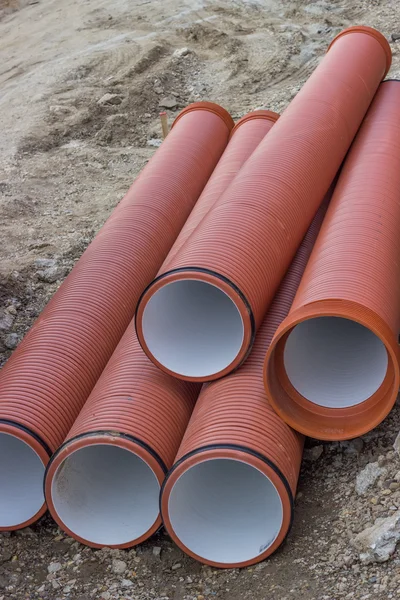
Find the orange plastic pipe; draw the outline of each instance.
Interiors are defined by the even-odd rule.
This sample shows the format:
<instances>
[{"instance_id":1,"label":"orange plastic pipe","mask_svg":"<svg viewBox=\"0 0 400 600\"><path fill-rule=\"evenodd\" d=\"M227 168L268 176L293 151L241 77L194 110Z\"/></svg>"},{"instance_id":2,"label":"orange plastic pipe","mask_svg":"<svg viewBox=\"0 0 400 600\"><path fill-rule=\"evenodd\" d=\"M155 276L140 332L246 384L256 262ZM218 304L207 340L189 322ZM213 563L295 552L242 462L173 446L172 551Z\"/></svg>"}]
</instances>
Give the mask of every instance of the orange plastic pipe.
<instances>
[{"instance_id":1,"label":"orange plastic pipe","mask_svg":"<svg viewBox=\"0 0 400 600\"><path fill-rule=\"evenodd\" d=\"M45 467L52 453L63 441L133 316L138 299L143 290L155 276L212 172L227 143L234 122L225 110L215 104L199 103L187 108L178 116L172 131L114 211L2 370L0 378L0 531L24 527L38 519L45 511L42 483Z\"/></svg>"},{"instance_id":2,"label":"orange plastic pipe","mask_svg":"<svg viewBox=\"0 0 400 600\"><path fill-rule=\"evenodd\" d=\"M168 270L151 285L140 301L136 323L140 342L151 359L167 372L188 380L208 381L224 376L239 366L246 358L252 346L255 334L292 259L318 207L346 154L380 82L390 66L390 48L388 42L379 32L367 27L355 27L344 31L334 40L326 56L269 133L261 142L225 192L219 198L168 266Z\"/></svg>"},{"instance_id":3,"label":"orange plastic pipe","mask_svg":"<svg viewBox=\"0 0 400 600\"><path fill-rule=\"evenodd\" d=\"M46 470L45 483L45 495L50 514L62 529L80 542L95 547L127 548L142 542L153 534L162 525L159 510L159 493L166 473L172 465L200 390L200 384L183 382L164 373L151 363L140 346L132 323L126 331L63 444L53 456Z\"/></svg>"},{"instance_id":4,"label":"orange plastic pipe","mask_svg":"<svg viewBox=\"0 0 400 600\"><path fill-rule=\"evenodd\" d=\"M233 374L203 387L174 464L163 485L161 499L162 517L168 533L180 548L194 558L209 565L228 568L248 566L264 559L277 549L287 535L293 516L293 501L296 490L303 448L303 437L286 425L273 410L268 402L263 385L263 363L265 354L276 329L289 310L327 207L328 197L318 211L309 229L257 335L253 349L247 362Z\"/></svg>"},{"instance_id":5,"label":"orange plastic pipe","mask_svg":"<svg viewBox=\"0 0 400 600\"><path fill-rule=\"evenodd\" d=\"M399 386L400 272L400 81L387 81L382 84L352 146L343 168L327 215L291 310L277 331L266 358L265 367L265 386L273 407L294 428L312 437L327 440L342 440L359 436L377 426L388 413L395 402Z\"/></svg>"}]
</instances>

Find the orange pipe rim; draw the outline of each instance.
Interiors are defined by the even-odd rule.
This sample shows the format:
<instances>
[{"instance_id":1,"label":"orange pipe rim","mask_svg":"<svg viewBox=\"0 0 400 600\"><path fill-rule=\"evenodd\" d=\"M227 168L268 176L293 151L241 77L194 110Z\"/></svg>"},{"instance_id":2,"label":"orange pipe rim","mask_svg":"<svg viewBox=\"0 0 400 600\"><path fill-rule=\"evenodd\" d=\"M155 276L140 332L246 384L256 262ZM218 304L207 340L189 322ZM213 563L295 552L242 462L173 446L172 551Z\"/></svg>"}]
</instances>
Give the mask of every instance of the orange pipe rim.
<instances>
[{"instance_id":1,"label":"orange pipe rim","mask_svg":"<svg viewBox=\"0 0 400 600\"><path fill-rule=\"evenodd\" d=\"M141 347L152 362L165 372L184 381L199 382L204 382L218 379L235 370L245 361L252 348L255 336L255 323L251 308L244 296L233 283L226 278L209 270L186 267L180 270L168 271L155 279L145 290L139 300L135 316L135 325L137 334ZM159 290L170 283L188 279L196 281L201 281L213 285L225 293L235 305L240 314L243 325L243 340L239 351L233 361L223 369L213 374L201 377L197 376L187 376L173 371L158 361L147 345L143 330L143 316L148 302Z\"/></svg>"},{"instance_id":2,"label":"orange pipe rim","mask_svg":"<svg viewBox=\"0 0 400 600\"><path fill-rule=\"evenodd\" d=\"M268 110L264 110L260 109L249 113L240 118L236 123L233 128L231 132L230 137L231 138L237 129L242 125L248 121L251 120L263 119L268 120L274 123L278 120L280 116L278 113Z\"/></svg>"},{"instance_id":3,"label":"orange pipe rim","mask_svg":"<svg viewBox=\"0 0 400 600\"><path fill-rule=\"evenodd\" d=\"M26 444L38 455L44 466L45 469L50 461L51 451L46 445L35 433L30 431L27 427L11 421L0 419L0 433L8 434L18 439ZM47 509L46 501L44 501L40 509L29 519L17 525L4 527L0 526L0 531L15 531L29 526L34 523L46 513Z\"/></svg>"},{"instance_id":4,"label":"orange pipe rim","mask_svg":"<svg viewBox=\"0 0 400 600\"><path fill-rule=\"evenodd\" d=\"M293 519L294 499L289 484L284 476L272 462L252 450L238 446L226 444L217 444L196 449L193 453L183 456L173 467L167 475L162 486L160 498L160 507L163 524L174 543L187 554L201 563L220 568L240 568L249 566L262 561L275 552L285 539L290 529ZM168 505L169 497L174 485L182 474L195 465L211 460L224 458L246 463L263 473L274 485L281 499L283 516L282 524L278 534L272 544L257 556L245 561L237 563L223 563L207 560L193 552L183 544L174 531L169 516ZM232 527L236 526L232 522Z\"/></svg>"},{"instance_id":5,"label":"orange pipe rim","mask_svg":"<svg viewBox=\"0 0 400 600\"><path fill-rule=\"evenodd\" d=\"M340 300L326 300L305 306L295 311L286 318L278 330L265 358L264 369L264 385L269 402L280 417L293 428L307 436L326 441L351 439L363 435L378 425L388 415L396 400L400 383L400 350L396 339L388 327L378 315L352 301ZM378 390L369 398L363 402L347 408L328 408L312 403L299 393L290 382L284 366L283 357L285 343L293 328L303 321L319 317L337 317L351 320L367 328L381 340L387 350L388 358L388 366L385 378Z\"/></svg>"},{"instance_id":6,"label":"orange pipe rim","mask_svg":"<svg viewBox=\"0 0 400 600\"><path fill-rule=\"evenodd\" d=\"M339 33L330 43L327 50L328 52L337 40L345 35L352 33L363 33L369 35L378 41L381 45L385 53L386 57L386 69L382 79L385 77L390 69L392 61L392 53L389 42L383 34L379 31L374 28L367 26L359 25L361 26L352 26L347 28Z\"/></svg>"},{"instance_id":7,"label":"orange pipe rim","mask_svg":"<svg viewBox=\"0 0 400 600\"><path fill-rule=\"evenodd\" d=\"M193 111L198 110L208 111L220 117L228 127L230 132L234 126L234 122L231 116L228 111L221 106L215 103L207 101L199 101L191 104L184 108L177 116L172 124L171 129L175 126L178 121L186 114Z\"/></svg>"},{"instance_id":8,"label":"orange pipe rim","mask_svg":"<svg viewBox=\"0 0 400 600\"><path fill-rule=\"evenodd\" d=\"M66 526L56 511L52 496L52 483L62 463L76 451L92 445L112 445L131 452L143 460L155 475L161 488L167 469L163 462L154 451L140 440L129 435L114 431L110 432L99 431L86 433L66 441L52 457L47 467L44 479L44 488L48 509L52 517L62 530L66 532L69 536L90 547L99 549L105 547L124 549L140 544L156 532L162 524L160 513L149 529L142 535L135 539L125 543L110 545L94 543L81 537Z\"/></svg>"}]
</instances>

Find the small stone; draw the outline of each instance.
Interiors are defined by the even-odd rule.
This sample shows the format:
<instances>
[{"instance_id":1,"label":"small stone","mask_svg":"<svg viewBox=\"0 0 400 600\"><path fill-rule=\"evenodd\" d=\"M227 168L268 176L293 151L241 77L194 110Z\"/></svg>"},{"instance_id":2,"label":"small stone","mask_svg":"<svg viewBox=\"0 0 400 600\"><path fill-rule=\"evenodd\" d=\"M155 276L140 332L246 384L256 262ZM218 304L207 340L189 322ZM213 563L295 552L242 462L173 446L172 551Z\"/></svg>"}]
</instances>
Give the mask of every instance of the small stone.
<instances>
[{"instance_id":1,"label":"small stone","mask_svg":"<svg viewBox=\"0 0 400 600\"><path fill-rule=\"evenodd\" d=\"M54 267L56 264L56 260L54 259L38 258L40 259L36 259L34 264L37 268L41 268L41 269L45 268Z\"/></svg>"},{"instance_id":2,"label":"small stone","mask_svg":"<svg viewBox=\"0 0 400 600\"><path fill-rule=\"evenodd\" d=\"M78 553L74 555L72 560L74 561L72 562L77 562L81 559L81 555L82 554Z\"/></svg>"},{"instance_id":3,"label":"small stone","mask_svg":"<svg viewBox=\"0 0 400 600\"><path fill-rule=\"evenodd\" d=\"M55 590L60 588L61 587L59 583L55 580L52 580L51 583L52 586Z\"/></svg>"},{"instance_id":4,"label":"small stone","mask_svg":"<svg viewBox=\"0 0 400 600\"><path fill-rule=\"evenodd\" d=\"M360 560L365 564L369 564L375 562L386 562L395 551L397 542L400 540L400 509L396 513L389 517L382 519L377 519L377 522L372 526L367 528L355 536L353 543L355 547L360 553Z\"/></svg>"},{"instance_id":5,"label":"small stone","mask_svg":"<svg viewBox=\"0 0 400 600\"><path fill-rule=\"evenodd\" d=\"M392 493L390 489L386 488L387 489L382 490L381 495L386 496L390 495Z\"/></svg>"},{"instance_id":6,"label":"small stone","mask_svg":"<svg viewBox=\"0 0 400 600\"><path fill-rule=\"evenodd\" d=\"M178 104L176 99L174 96L170 95L160 100L159 105L161 107L171 109L175 108Z\"/></svg>"},{"instance_id":7,"label":"small stone","mask_svg":"<svg viewBox=\"0 0 400 600\"><path fill-rule=\"evenodd\" d=\"M400 454L400 431L397 435L393 445L394 450L399 456Z\"/></svg>"},{"instance_id":8,"label":"small stone","mask_svg":"<svg viewBox=\"0 0 400 600\"><path fill-rule=\"evenodd\" d=\"M321 456L323 452L323 446L321 445L317 445L304 451L304 460L310 462L316 462Z\"/></svg>"},{"instance_id":9,"label":"small stone","mask_svg":"<svg viewBox=\"0 0 400 600\"><path fill-rule=\"evenodd\" d=\"M7 312L12 315L15 316L17 315L17 310L15 306L13 305L11 305L6 308L6 310Z\"/></svg>"},{"instance_id":10,"label":"small stone","mask_svg":"<svg viewBox=\"0 0 400 600\"><path fill-rule=\"evenodd\" d=\"M400 40L400 33L392 33L391 36L391 40L395 42Z\"/></svg>"},{"instance_id":11,"label":"small stone","mask_svg":"<svg viewBox=\"0 0 400 600\"><path fill-rule=\"evenodd\" d=\"M39 593L43 593L45 590L45 584L43 584L43 585L38 588L37 587L37 592Z\"/></svg>"},{"instance_id":12,"label":"small stone","mask_svg":"<svg viewBox=\"0 0 400 600\"><path fill-rule=\"evenodd\" d=\"M122 574L127 570L127 566L126 562L123 561L118 559L113 559L112 564L112 569L113 573L118 574Z\"/></svg>"},{"instance_id":13,"label":"small stone","mask_svg":"<svg viewBox=\"0 0 400 600\"><path fill-rule=\"evenodd\" d=\"M12 327L14 320L14 315L10 314L8 311L4 310L0 310L0 331L7 331Z\"/></svg>"},{"instance_id":14,"label":"small stone","mask_svg":"<svg viewBox=\"0 0 400 600\"><path fill-rule=\"evenodd\" d=\"M182 564L180 563L175 563L171 568L171 570L174 570L172 571L180 569L182 566Z\"/></svg>"},{"instance_id":15,"label":"small stone","mask_svg":"<svg viewBox=\"0 0 400 600\"><path fill-rule=\"evenodd\" d=\"M152 138L152 139L147 140L147 145L151 147L155 147L157 148L161 146L162 142L162 140L160 139L156 139Z\"/></svg>"},{"instance_id":16,"label":"small stone","mask_svg":"<svg viewBox=\"0 0 400 600\"><path fill-rule=\"evenodd\" d=\"M97 101L97 104L102 106L107 105L117 105L121 104L122 100L122 98L116 94L106 93Z\"/></svg>"},{"instance_id":17,"label":"small stone","mask_svg":"<svg viewBox=\"0 0 400 600\"><path fill-rule=\"evenodd\" d=\"M386 473L386 469L379 466L377 462L372 463L368 463L364 469L357 475L356 482L356 490L357 494L362 495L371 487L375 484L376 480L382 475Z\"/></svg>"},{"instance_id":18,"label":"small stone","mask_svg":"<svg viewBox=\"0 0 400 600\"><path fill-rule=\"evenodd\" d=\"M189 48L185 47L181 47L183 48L177 49L173 52L173 57L176 58L180 58L189 54L190 52Z\"/></svg>"},{"instance_id":19,"label":"small stone","mask_svg":"<svg viewBox=\"0 0 400 600\"><path fill-rule=\"evenodd\" d=\"M153 88L155 93L158 94L162 94L164 91L163 87L157 84L155 84Z\"/></svg>"},{"instance_id":20,"label":"small stone","mask_svg":"<svg viewBox=\"0 0 400 600\"><path fill-rule=\"evenodd\" d=\"M341 442L341 446L344 450L344 453L348 455L358 455L362 452L364 445L364 441L360 438L354 438L356 439Z\"/></svg>"},{"instance_id":21,"label":"small stone","mask_svg":"<svg viewBox=\"0 0 400 600\"><path fill-rule=\"evenodd\" d=\"M57 562L54 562L49 564L47 569L49 574L52 574L57 572L61 570L62 568L62 567L61 563Z\"/></svg>"},{"instance_id":22,"label":"small stone","mask_svg":"<svg viewBox=\"0 0 400 600\"><path fill-rule=\"evenodd\" d=\"M37 272L37 275L40 281L47 283L53 283L60 279L64 277L66 273L66 269L56 265L50 268Z\"/></svg>"},{"instance_id":23,"label":"small stone","mask_svg":"<svg viewBox=\"0 0 400 600\"><path fill-rule=\"evenodd\" d=\"M14 333L8 333L4 338L4 344L6 348L10 350L14 350L17 346L20 340L18 334Z\"/></svg>"},{"instance_id":24,"label":"small stone","mask_svg":"<svg viewBox=\"0 0 400 600\"><path fill-rule=\"evenodd\" d=\"M103 599L101 600L110 600L111 596L110 592L106 591L102 593L100 597Z\"/></svg>"},{"instance_id":25,"label":"small stone","mask_svg":"<svg viewBox=\"0 0 400 600\"><path fill-rule=\"evenodd\" d=\"M160 557L161 553L161 547L155 546L154 546L152 551L154 556L156 557Z\"/></svg>"},{"instance_id":26,"label":"small stone","mask_svg":"<svg viewBox=\"0 0 400 600\"><path fill-rule=\"evenodd\" d=\"M389 488L391 491L395 491L399 489L400 487L400 483L398 482L391 482L389 486Z\"/></svg>"},{"instance_id":27,"label":"small stone","mask_svg":"<svg viewBox=\"0 0 400 600\"><path fill-rule=\"evenodd\" d=\"M129 588L133 586L133 582L132 581L127 579L123 579L121 582L121 587L124 588Z\"/></svg>"},{"instance_id":28,"label":"small stone","mask_svg":"<svg viewBox=\"0 0 400 600\"><path fill-rule=\"evenodd\" d=\"M198 595L197 598L197 600L205 600L205 597L202 595Z\"/></svg>"},{"instance_id":29,"label":"small stone","mask_svg":"<svg viewBox=\"0 0 400 600\"><path fill-rule=\"evenodd\" d=\"M374 505L377 505L378 501L379 500L375 497L373 497L370 499L370 503Z\"/></svg>"}]
</instances>

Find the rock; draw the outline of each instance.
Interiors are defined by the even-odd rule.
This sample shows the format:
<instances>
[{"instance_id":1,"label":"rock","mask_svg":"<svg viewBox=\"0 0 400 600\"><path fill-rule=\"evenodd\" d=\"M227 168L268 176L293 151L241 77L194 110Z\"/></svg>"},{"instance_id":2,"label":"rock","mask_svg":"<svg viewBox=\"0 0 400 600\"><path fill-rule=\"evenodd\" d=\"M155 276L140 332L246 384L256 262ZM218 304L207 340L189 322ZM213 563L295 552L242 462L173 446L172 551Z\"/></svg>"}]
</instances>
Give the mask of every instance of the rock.
<instances>
[{"instance_id":1,"label":"rock","mask_svg":"<svg viewBox=\"0 0 400 600\"><path fill-rule=\"evenodd\" d=\"M61 570L62 568L62 567L61 563L57 562L53 562L49 564L47 568L49 574L52 574L57 572Z\"/></svg>"},{"instance_id":2,"label":"rock","mask_svg":"<svg viewBox=\"0 0 400 600\"><path fill-rule=\"evenodd\" d=\"M175 58L180 58L185 56L189 54L190 52L189 48L185 47L181 47L183 48L177 49L174 51L172 56Z\"/></svg>"},{"instance_id":3,"label":"rock","mask_svg":"<svg viewBox=\"0 0 400 600\"><path fill-rule=\"evenodd\" d=\"M156 557L160 557L161 553L161 547L155 546L154 546L152 551L154 556Z\"/></svg>"},{"instance_id":4,"label":"rock","mask_svg":"<svg viewBox=\"0 0 400 600\"><path fill-rule=\"evenodd\" d=\"M54 259L38 258L40 259L36 259L34 265L38 268L42 268L40 269L52 267L56 265L56 260Z\"/></svg>"},{"instance_id":5,"label":"rock","mask_svg":"<svg viewBox=\"0 0 400 600\"><path fill-rule=\"evenodd\" d=\"M171 570L174 570L172 571L180 569L182 566L182 564L180 563L175 563L171 568Z\"/></svg>"},{"instance_id":6,"label":"rock","mask_svg":"<svg viewBox=\"0 0 400 600\"><path fill-rule=\"evenodd\" d=\"M365 564L369 564L375 562L386 562L395 551L397 542L400 540L400 510L391 516L383 519L377 519L377 522L372 526L367 528L361 532L354 538L353 543L355 547L360 553L360 560Z\"/></svg>"},{"instance_id":7,"label":"rock","mask_svg":"<svg viewBox=\"0 0 400 600\"><path fill-rule=\"evenodd\" d=\"M129 588L133 586L133 582L132 581L127 579L123 579L121 582L121 587L124 588Z\"/></svg>"},{"instance_id":8,"label":"rock","mask_svg":"<svg viewBox=\"0 0 400 600\"><path fill-rule=\"evenodd\" d=\"M157 148L162 145L162 140L160 139L156 139L152 138L147 141L147 145L153 147L157 147Z\"/></svg>"},{"instance_id":9,"label":"rock","mask_svg":"<svg viewBox=\"0 0 400 600\"><path fill-rule=\"evenodd\" d=\"M323 452L323 447L322 445L318 445L311 448L304 450L304 460L310 462L315 462L319 459Z\"/></svg>"},{"instance_id":10,"label":"rock","mask_svg":"<svg viewBox=\"0 0 400 600\"><path fill-rule=\"evenodd\" d=\"M17 314L17 310L15 306L13 305L11 305L7 307L6 311L10 314L14 316L18 315Z\"/></svg>"},{"instance_id":11,"label":"rock","mask_svg":"<svg viewBox=\"0 0 400 600\"><path fill-rule=\"evenodd\" d=\"M123 561L118 559L113 559L112 564L112 569L113 573L118 574L122 574L127 570L127 566L126 562Z\"/></svg>"},{"instance_id":12,"label":"rock","mask_svg":"<svg viewBox=\"0 0 400 600\"><path fill-rule=\"evenodd\" d=\"M397 435L393 445L393 447L395 451L399 456L400 454L400 431Z\"/></svg>"},{"instance_id":13,"label":"rock","mask_svg":"<svg viewBox=\"0 0 400 600\"><path fill-rule=\"evenodd\" d=\"M12 327L14 320L14 315L12 315L9 311L3 310L0 309L0 331L7 331Z\"/></svg>"},{"instance_id":14,"label":"rock","mask_svg":"<svg viewBox=\"0 0 400 600\"><path fill-rule=\"evenodd\" d=\"M343 449L344 453L348 455L354 455L354 456L358 455L362 452L364 445L364 441L360 438L354 438L356 439L341 442L340 444Z\"/></svg>"},{"instance_id":15,"label":"rock","mask_svg":"<svg viewBox=\"0 0 400 600\"><path fill-rule=\"evenodd\" d=\"M10 333L5 336L4 340L4 344L7 349L12 350L16 348L20 340L18 334L14 333Z\"/></svg>"},{"instance_id":16,"label":"rock","mask_svg":"<svg viewBox=\"0 0 400 600\"><path fill-rule=\"evenodd\" d=\"M400 40L400 33L392 33L391 36L391 40L395 42Z\"/></svg>"},{"instance_id":17,"label":"rock","mask_svg":"<svg viewBox=\"0 0 400 600\"><path fill-rule=\"evenodd\" d=\"M117 105L121 104L122 100L122 98L116 94L106 93L97 101L97 104L102 106L107 105Z\"/></svg>"},{"instance_id":18,"label":"rock","mask_svg":"<svg viewBox=\"0 0 400 600\"><path fill-rule=\"evenodd\" d=\"M106 591L104 592L103 592L100 596L102 600L110 600L111 596L110 592Z\"/></svg>"},{"instance_id":19,"label":"rock","mask_svg":"<svg viewBox=\"0 0 400 600\"><path fill-rule=\"evenodd\" d=\"M40 594L44 592L45 590L45 584L41 585L38 589L37 587L37 592Z\"/></svg>"},{"instance_id":20,"label":"rock","mask_svg":"<svg viewBox=\"0 0 400 600\"><path fill-rule=\"evenodd\" d=\"M37 271L37 275L40 280L46 283L53 283L60 279L64 277L66 273L66 269L59 266L55 265L53 266L41 271Z\"/></svg>"},{"instance_id":21,"label":"rock","mask_svg":"<svg viewBox=\"0 0 400 600\"><path fill-rule=\"evenodd\" d=\"M159 105L161 107L171 109L176 107L178 103L177 102L176 98L174 96L170 95L160 100Z\"/></svg>"},{"instance_id":22,"label":"rock","mask_svg":"<svg viewBox=\"0 0 400 600\"><path fill-rule=\"evenodd\" d=\"M379 466L378 462L374 462L372 463L368 463L364 469L357 475L356 482L356 491L359 496L365 494L368 489L374 485L376 481L379 477L387 472L386 469Z\"/></svg>"}]
</instances>

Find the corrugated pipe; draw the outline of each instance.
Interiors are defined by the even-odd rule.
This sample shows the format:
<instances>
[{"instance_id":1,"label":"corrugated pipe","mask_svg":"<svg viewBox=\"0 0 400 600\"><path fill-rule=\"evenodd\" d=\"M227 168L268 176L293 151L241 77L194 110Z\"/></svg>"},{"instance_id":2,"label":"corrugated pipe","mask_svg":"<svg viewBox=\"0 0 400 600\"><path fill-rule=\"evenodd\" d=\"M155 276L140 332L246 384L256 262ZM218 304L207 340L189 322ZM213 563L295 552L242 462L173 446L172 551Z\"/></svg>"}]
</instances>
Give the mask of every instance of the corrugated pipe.
<instances>
[{"instance_id":1,"label":"corrugated pipe","mask_svg":"<svg viewBox=\"0 0 400 600\"><path fill-rule=\"evenodd\" d=\"M219 106L208 103L198 103L187 108L179 115L170 134L114 211L2 370L0 376L0 531L24 527L39 518L45 511L42 485L45 468L51 454L63 441L133 316L136 304L142 291L155 276L212 172L228 141L233 122L228 113Z\"/></svg>"},{"instance_id":2,"label":"corrugated pipe","mask_svg":"<svg viewBox=\"0 0 400 600\"><path fill-rule=\"evenodd\" d=\"M287 534L293 518L293 501L296 490L303 448L303 437L291 429L278 417L269 404L263 386L263 363L266 351L277 327L288 312L324 216L329 198L325 198L309 229L257 335L253 350L245 364L234 373L216 382L204 385L178 452L174 466L167 476L162 489L161 502L162 518L167 531L179 547L194 558L209 565L229 568L246 566L263 560L279 547Z\"/></svg>"},{"instance_id":3,"label":"corrugated pipe","mask_svg":"<svg viewBox=\"0 0 400 600\"><path fill-rule=\"evenodd\" d=\"M140 347L133 323L125 333L78 417L65 442L53 456L47 468L45 480L45 496L50 513L61 528L80 542L95 547L104 546L126 548L144 541L160 527L159 500L160 488L167 471L172 465L200 390L200 384L184 382L164 373L151 363Z\"/></svg>"},{"instance_id":4,"label":"corrugated pipe","mask_svg":"<svg viewBox=\"0 0 400 600\"><path fill-rule=\"evenodd\" d=\"M140 343L156 365L163 369L163 366L152 351L153 343L161 342L159 349L163 356L168 355L170 360L174 360L174 352L169 350L170 337L158 337L159 326L163 327L163 306L158 306L158 301L163 299L156 295L152 304L148 305L148 299L159 289L170 291L175 295L177 288L173 286L164 287L165 283L164 276L169 280L169 273L180 251L215 204L218 199L226 190L237 174L279 117L277 113L261 110L249 113L237 122L231 133L231 139L223 155L170 252L163 264L154 283L144 293L139 303L136 315L136 327ZM196 280L192 280L189 285L196 286L187 291L194 294L188 298L192 310L201 311L207 310L208 306L207 301L203 304L202 283ZM191 317L192 313L181 314L183 331L181 335L192 334L199 338L199 332L192 330L194 323ZM225 343L229 346L235 333L229 329L230 306L225 317L227 328L221 332L225 337ZM201 335L208 335L212 332L210 328L216 326L223 327L223 319L207 327ZM219 351L219 346L215 346L215 354L211 348L207 360L214 361ZM221 295L215 287L213 297L217 300ZM180 361L179 355L175 357ZM190 353L187 359L191 359ZM181 286L187 284L182 282Z\"/></svg>"},{"instance_id":5,"label":"corrugated pipe","mask_svg":"<svg viewBox=\"0 0 400 600\"><path fill-rule=\"evenodd\" d=\"M228 374L243 362L251 349L255 334L292 259L316 212L321 199L327 191L357 131L380 82L390 66L391 55L388 41L378 32L368 27L352 27L336 37L324 59L269 133L261 142L225 192L219 198L168 266L168 270L155 280L142 297L138 307L136 323L140 342L151 359L168 373L187 380L208 381Z\"/></svg>"},{"instance_id":6,"label":"corrugated pipe","mask_svg":"<svg viewBox=\"0 0 400 600\"><path fill-rule=\"evenodd\" d=\"M142 542L160 526L159 505L159 491L167 470L171 468L201 385L188 383L169 377L150 362L140 347L133 324L127 330L81 412L66 440L49 464L45 481L46 498L50 512L61 528L81 542L97 547L101 545L127 547ZM234 139L228 145L175 243L170 254L190 235L210 206L226 187L279 115L266 111L258 111L242 118L233 128ZM253 135L241 135L247 127Z\"/></svg>"},{"instance_id":7,"label":"corrugated pipe","mask_svg":"<svg viewBox=\"0 0 400 600\"><path fill-rule=\"evenodd\" d=\"M387 81L382 84L352 146L344 165L325 221L291 310L276 333L265 362L265 383L268 396L279 415L296 429L312 437L327 440L342 440L362 435L380 423L394 405L399 387L399 358L398 337L400 326L400 81Z\"/></svg>"}]
</instances>

